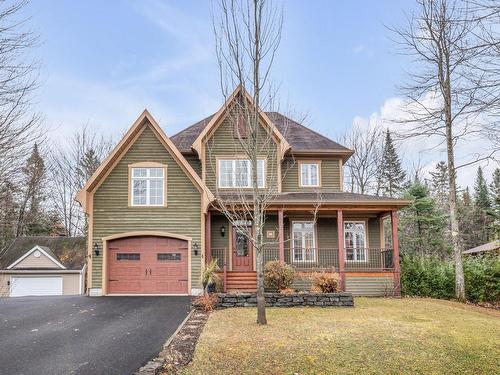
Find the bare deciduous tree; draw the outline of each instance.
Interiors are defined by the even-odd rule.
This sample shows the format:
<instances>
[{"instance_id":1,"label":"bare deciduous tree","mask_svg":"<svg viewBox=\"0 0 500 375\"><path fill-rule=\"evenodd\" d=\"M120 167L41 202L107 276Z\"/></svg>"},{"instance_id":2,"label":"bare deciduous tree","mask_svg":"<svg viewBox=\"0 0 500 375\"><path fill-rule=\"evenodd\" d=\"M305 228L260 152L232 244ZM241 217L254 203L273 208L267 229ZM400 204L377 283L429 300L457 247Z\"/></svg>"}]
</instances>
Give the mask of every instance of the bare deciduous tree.
<instances>
[{"instance_id":1,"label":"bare deciduous tree","mask_svg":"<svg viewBox=\"0 0 500 375\"><path fill-rule=\"evenodd\" d=\"M111 142L103 137L91 132L88 126L84 126L76 132L70 140L67 147L60 145L55 145L50 156L50 166L51 190L50 194L53 207L58 216L62 221L67 236L72 236L85 234L86 230L86 226L85 217L78 202L75 201L75 197L103 160L111 150Z\"/></svg>"},{"instance_id":2,"label":"bare deciduous tree","mask_svg":"<svg viewBox=\"0 0 500 375\"><path fill-rule=\"evenodd\" d=\"M492 99L487 75L488 65L496 62L488 60L484 53L486 48L482 44L479 36L482 31L481 23L466 1L436 0L418 0L417 13L409 16L409 22L406 27L393 29L404 52L413 57L413 64L409 78L409 83L401 88L407 100L405 119L398 121L404 124L401 129L405 137L427 137L445 146L447 154L448 179L450 188L449 203L452 243L454 250L456 277L456 297L461 300L465 300L465 292L462 259L463 248L457 214L457 195L456 177L457 169L465 165L492 157L498 149L498 144L484 154L479 153L462 165L456 165L455 156L457 145L467 137L482 137L489 139L498 138L498 131L491 127L486 110Z\"/></svg>"},{"instance_id":3,"label":"bare deciduous tree","mask_svg":"<svg viewBox=\"0 0 500 375\"><path fill-rule=\"evenodd\" d=\"M383 131L378 127L369 127L364 128L356 124L354 124L352 129L343 137L343 143L349 148L356 151L349 159L345 166L346 176L346 181L349 191L364 194L376 192L377 188L377 181L383 149Z\"/></svg>"},{"instance_id":4,"label":"bare deciduous tree","mask_svg":"<svg viewBox=\"0 0 500 375\"><path fill-rule=\"evenodd\" d=\"M37 36L28 29L28 19L21 17L20 13L26 6L28 2L23 0L16 2L0 2L0 192L4 191L13 181L22 163L29 154L34 141L39 140L42 134L41 130L40 115L33 112L31 106L34 92L38 86L38 64L30 58L30 54L37 41Z\"/></svg>"},{"instance_id":5,"label":"bare deciduous tree","mask_svg":"<svg viewBox=\"0 0 500 375\"><path fill-rule=\"evenodd\" d=\"M236 169L250 168L250 176L244 177L243 173L237 173L236 189L230 195L217 190L218 208L236 228L252 245L256 253L257 289L257 324L267 324L265 309L263 267L263 251L265 244L263 233L266 208L277 194L280 175L277 161L281 152L272 133L262 127L264 109L269 110L276 101L276 93L270 84L269 77L281 36L282 20L282 11L266 0L220 0L220 21L214 21L217 54L223 95L227 98L235 86L241 88L240 93L230 101L226 110L229 121L235 125L235 148L245 156ZM268 160L264 178L259 170L263 169L262 159ZM252 228L246 225L247 221L252 221ZM211 145L207 144L209 152ZM214 160L207 160L213 164Z\"/></svg>"}]
</instances>

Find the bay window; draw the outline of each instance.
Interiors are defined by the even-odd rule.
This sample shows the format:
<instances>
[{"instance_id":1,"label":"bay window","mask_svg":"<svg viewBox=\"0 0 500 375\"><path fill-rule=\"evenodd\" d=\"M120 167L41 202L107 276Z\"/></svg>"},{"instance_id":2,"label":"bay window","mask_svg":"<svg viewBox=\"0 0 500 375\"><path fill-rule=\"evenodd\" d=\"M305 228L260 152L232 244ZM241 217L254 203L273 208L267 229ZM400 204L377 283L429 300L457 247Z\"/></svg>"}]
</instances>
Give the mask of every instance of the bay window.
<instances>
[{"instance_id":1,"label":"bay window","mask_svg":"<svg viewBox=\"0 0 500 375\"><path fill-rule=\"evenodd\" d=\"M366 245L366 229L364 221L344 221L344 244L346 255L346 261L357 262L367 262Z\"/></svg>"},{"instance_id":2,"label":"bay window","mask_svg":"<svg viewBox=\"0 0 500 375\"><path fill-rule=\"evenodd\" d=\"M247 159L218 159L218 188L252 188L252 168L251 161ZM259 188L265 188L265 160L260 158L257 162L257 184Z\"/></svg>"}]
</instances>

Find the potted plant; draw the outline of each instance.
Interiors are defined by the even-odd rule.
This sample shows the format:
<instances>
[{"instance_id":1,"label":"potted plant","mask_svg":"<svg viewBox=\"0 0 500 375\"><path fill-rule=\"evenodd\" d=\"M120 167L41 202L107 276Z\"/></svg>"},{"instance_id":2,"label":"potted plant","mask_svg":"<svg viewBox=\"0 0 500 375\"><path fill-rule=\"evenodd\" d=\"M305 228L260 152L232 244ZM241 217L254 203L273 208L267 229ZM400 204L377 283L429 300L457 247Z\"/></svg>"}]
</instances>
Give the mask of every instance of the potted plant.
<instances>
[{"instance_id":1,"label":"potted plant","mask_svg":"<svg viewBox=\"0 0 500 375\"><path fill-rule=\"evenodd\" d=\"M203 288L206 293L214 293L216 290L216 283L219 277L216 273L220 270L217 263L217 259L212 259L209 263L203 266L201 273L201 280Z\"/></svg>"}]
</instances>

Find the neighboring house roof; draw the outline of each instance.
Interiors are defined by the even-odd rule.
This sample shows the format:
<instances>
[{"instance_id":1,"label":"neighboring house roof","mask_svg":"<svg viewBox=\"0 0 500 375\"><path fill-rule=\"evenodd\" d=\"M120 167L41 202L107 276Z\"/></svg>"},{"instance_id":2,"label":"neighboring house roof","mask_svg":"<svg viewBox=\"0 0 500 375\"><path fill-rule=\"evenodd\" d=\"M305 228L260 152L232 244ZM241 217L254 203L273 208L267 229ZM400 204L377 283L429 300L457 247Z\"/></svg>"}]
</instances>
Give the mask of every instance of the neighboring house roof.
<instances>
[{"instance_id":1,"label":"neighboring house roof","mask_svg":"<svg viewBox=\"0 0 500 375\"><path fill-rule=\"evenodd\" d=\"M347 156L352 155L353 151L324 136L289 118L277 112L266 112L267 116L288 142L291 148L292 153L309 153L313 152L320 153L336 153ZM192 152L192 146L195 141L211 121L215 115L213 114L190 126L171 137L171 139L182 153L188 153Z\"/></svg>"},{"instance_id":2,"label":"neighboring house roof","mask_svg":"<svg viewBox=\"0 0 500 375\"><path fill-rule=\"evenodd\" d=\"M500 250L500 240L496 240L473 248L467 250L462 253L466 254L472 254L476 253L492 251L496 250Z\"/></svg>"},{"instance_id":3,"label":"neighboring house roof","mask_svg":"<svg viewBox=\"0 0 500 375\"><path fill-rule=\"evenodd\" d=\"M272 204L278 204L282 203L293 204L308 203L329 204L342 203L342 204L369 205L374 205L378 204L400 206L405 206L411 203L411 201L401 199L386 197L361 194L346 192L287 192L278 194L269 202ZM241 196L240 194L230 193L222 193L218 195L221 199L230 201L234 198L240 200ZM247 199L252 200L251 195L249 195Z\"/></svg>"},{"instance_id":4,"label":"neighboring house roof","mask_svg":"<svg viewBox=\"0 0 500 375\"><path fill-rule=\"evenodd\" d=\"M113 169L116 164L134 142L137 136L140 135L145 126L150 126L167 150L172 156L203 195L203 205L205 210L213 199L213 195L207 188L204 183L182 155L174 144L161 128L149 112L146 109L133 124L124 136L87 182L83 188L78 193L76 199L82 206L87 214L89 210L89 196L99 185L108 172Z\"/></svg>"},{"instance_id":5,"label":"neighboring house roof","mask_svg":"<svg viewBox=\"0 0 500 375\"><path fill-rule=\"evenodd\" d=\"M29 252L37 246L62 265L69 270L81 270L85 264L86 250L86 241L84 237L60 237L38 236L28 236L24 237L19 237L14 240L11 245L0 253L0 269L5 269Z\"/></svg>"}]
</instances>

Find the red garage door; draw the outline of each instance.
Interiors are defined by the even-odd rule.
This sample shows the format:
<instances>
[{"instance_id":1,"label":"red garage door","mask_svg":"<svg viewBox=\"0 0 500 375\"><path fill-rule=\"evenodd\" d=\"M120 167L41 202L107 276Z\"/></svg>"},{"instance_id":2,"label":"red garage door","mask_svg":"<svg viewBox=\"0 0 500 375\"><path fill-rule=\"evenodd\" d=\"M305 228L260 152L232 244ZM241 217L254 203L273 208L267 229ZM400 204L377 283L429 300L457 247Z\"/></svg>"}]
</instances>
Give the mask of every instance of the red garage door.
<instances>
[{"instance_id":1,"label":"red garage door","mask_svg":"<svg viewBox=\"0 0 500 375\"><path fill-rule=\"evenodd\" d=\"M108 294L188 294L188 245L188 241L165 237L143 236L145 237L132 237L114 240L108 243Z\"/></svg>"}]
</instances>

